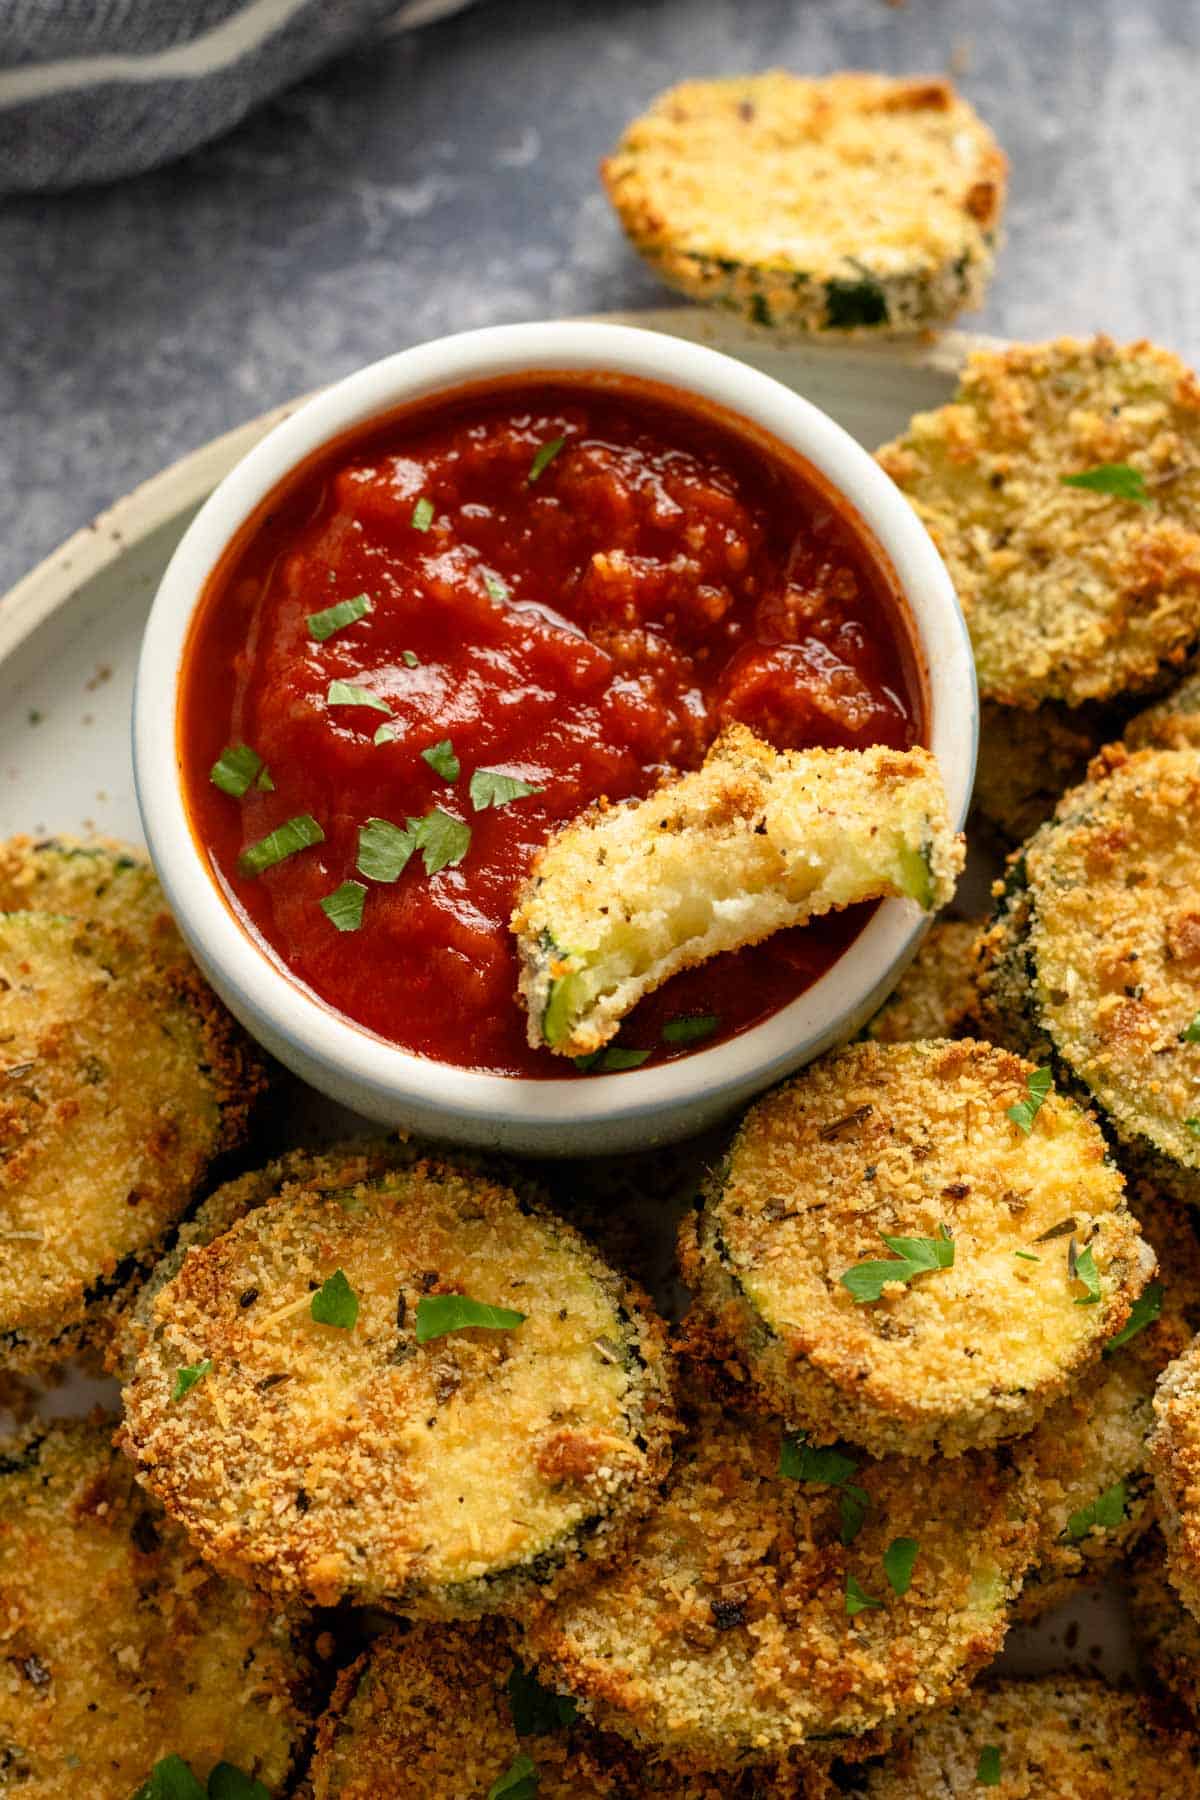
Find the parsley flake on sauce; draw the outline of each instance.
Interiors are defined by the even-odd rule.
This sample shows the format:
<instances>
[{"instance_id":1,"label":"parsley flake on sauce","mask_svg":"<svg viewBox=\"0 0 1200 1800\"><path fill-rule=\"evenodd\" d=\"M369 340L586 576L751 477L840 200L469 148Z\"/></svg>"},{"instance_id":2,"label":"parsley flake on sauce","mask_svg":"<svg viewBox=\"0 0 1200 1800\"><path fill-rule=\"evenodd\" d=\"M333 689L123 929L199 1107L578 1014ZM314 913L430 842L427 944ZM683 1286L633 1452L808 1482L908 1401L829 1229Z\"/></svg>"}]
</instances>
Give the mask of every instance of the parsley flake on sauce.
<instances>
[{"instance_id":1,"label":"parsley flake on sauce","mask_svg":"<svg viewBox=\"0 0 1200 1800\"><path fill-rule=\"evenodd\" d=\"M364 902L367 890L363 883L348 879L320 901L321 910L339 932L353 932L359 929L362 921Z\"/></svg>"},{"instance_id":2,"label":"parsley flake on sauce","mask_svg":"<svg viewBox=\"0 0 1200 1800\"><path fill-rule=\"evenodd\" d=\"M1098 1302L1101 1296L1100 1282L1090 1245L1081 1252L1076 1251L1076 1240L1072 1235L1068 1245L1068 1273L1071 1280L1080 1282L1086 1289L1085 1295L1075 1300L1075 1305L1090 1305Z\"/></svg>"},{"instance_id":3,"label":"parsley flake on sauce","mask_svg":"<svg viewBox=\"0 0 1200 1800\"><path fill-rule=\"evenodd\" d=\"M543 792L543 788L501 771L487 768L477 768L470 778L469 790L470 798L475 811L503 807L518 799Z\"/></svg>"},{"instance_id":4,"label":"parsley flake on sauce","mask_svg":"<svg viewBox=\"0 0 1200 1800\"><path fill-rule=\"evenodd\" d=\"M1185 1043L1200 1043L1200 1013L1197 1013L1190 1023L1180 1034L1180 1040Z\"/></svg>"},{"instance_id":5,"label":"parsley flake on sauce","mask_svg":"<svg viewBox=\"0 0 1200 1800\"><path fill-rule=\"evenodd\" d=\"M881 1298L885 1284L893 1282L909 1282L918 1275L953 1267L955 1253L954 1240L942 1225L936 1238L902 1238L879 1233L896 1260L866 1261L847 1270L840 1279L858 1304L874 1302Z\"/></svg>"},{"instance_id":6,"label":"parsley flake on sauce","mask_svg":"<svg viewBox=\"0 0 1200 1800\"><path fill-rule=\"evenodd\" d=\"M359 685L341 680L332 680L329 684L327 695L327 705L331 707L338 706L360 706L389 714L391 709L387 702Z\"/></svg>"},{"instance_id":7,"label":"parsley flake on sauce","mask_svg":"<svg viewBox=\"0 0 1200 1800\"><path fill-rule=\"evenodd\" d=\"M712 1035L718 1029L719 1019L716 1014L696 1015L681 1016L667 1021L663 1026L661 1035L664 1042L673 1045L687 1044L700 1041Z\"/></svg>"},{"instance_id":8,"label":"parsley flake on sauce","mask_svg":"<svg viewBox=\"0 0 1200 1800\"><path fill-rule=\"evenodd\" d=\"M484 574L484 583L487 594L495 603L503 603L509 599L509 590L507 584L499 578L491 574Z\"/></svg>"},{"instance_id":9,"label":"parsley flake on sauce","mask_svg":"<svg viewBox=\"0 0 1200 1800\"><path fill-rule=\"evenodd\" d=\"M527 478L527 485L533 485L564 447L566 442L565 437L560 436L541 445L534 457Z\"/></svg>"},{"instance_id":10,"label":"parsley flake on sauce","mask_svg":"<svg viewBox=\"0 0 1200 1800\"><path fill-rule=\"evenodd\" d=\"M784 1436L781 1445L778 1473L782 1478L830 1486L839 1490L840 1542L847 1547L858 1534L870 1509L870 1496L864 1489L849 1480L859 1467L858 1461L830 1447L814 1448L807 1445L805 1432Z\"/></svg>"},{"instance_id":11,"label":"parsley flake on sauce","mask_svg":"<svg viewBox=\"0 0 1200 1800\"><path fill-rule=\"evenodd\" d=\"M533 1761L522 1752L514 1760L507 1771L492 1784L488 1791L487 1800L535 1800L539 1778Z\"/></svg>"},{"instance_id":12,"label":"parsley flake on sauce","mask_svg":"<svg viewBox=\"0 0 1200 1800\"><path fill-rule=\"evenodd\" d=\"M639 1049L616 1045L609 1045L599 1050L572 1058L574 1065L582 1072L621 1072L639 1067L646 1062L652 1053L649 1049Z\"/></svg>"},{"instance_id":13,"label":"parsley flake on sauce","mask_svg":"<svg viewBox=\"0 0 1200 1800\"><path fill-rule=\"evenodd\" d=\"M248 745L237 745L226 748L210 771L210 781L222 791L236 798L242 798L264 771L263 759Z\"/></svg>"},{"instance_id":14,"label":"parsley flake on sauce","mask_svg":"<svg viewBox=\"0 0 1200 1800\"><path fill-rule=\"evenodd\" d=\"M372 741L376 747L388 742L395 741L399 734L399 729L394 722L386 721L377 728Z\"/></svg>"},{"instance_id":15,"label":"parsley flake on sauce","mask_svg":"<svg viewBox=\"0 0 1200 1800\"><path fill-rule=\"evenodd\" d=\"M845 1611L851 1618L867 1609L881 1609L885 1603L866 1594L853 1574L847 1574L845 1596Z\"/></svg>"},{"instance_id":16,"label":"parsley flake on sauce","mask_svg":"<svg viewBox=\"0 0 1200 1800\"><path fill-rule=\"evenodd\" d=\"M184 1398L212 1369L212 1359L204 1359L198 1364L177 1368L171 1394L172 1401L176 1402Z\"/></svg>"},{"instance_id":17,"label":"parsley flake on sauce","mask_svg":"<svg viewBox=\"0 0 1200 1800\"><path fill-rule=\"evenodd\" d=\"M416 847L416 839L411 829L402 828L385 819L373 818L359 828L356 866L359 873L371 880L386 883L394 883L406 867Z\"/></svg>"},{"instance_id":18,"label":"parsley flake on sauce","mask_svg":"<svg viewBox=\"0 0 1200 1800\"><path fill-rule=\"evenodd\" d=\"M510 1330L519 1327L528 1316L521 1312L480 1302L462 1294L424 1295L419 1299L416 1313L415 1332L417 1344L423 1344L449 1334L467 1329Z\"/></svg>"},{"instance_id":19,"label":"parsley flake on sauce","mask_svg":"<svg viewBox=\"0 0 1200 1800\"><path fill-rule=\"evenodd\" d=\"M919 1551L919 1544L913 1539L901 1537L892 1541L883 1555L883 1564L889 1583L896 1595L902 1597L908 1592Z\"/></svg>"},{"instance_id":20,"label":"parsley flake on sauce","mask_svg":"<svg viewBox=\"0 0 1200 1800\"><path fill-rule=\"evenodd\" d=\"M1124 1480L1118 1480L1089 1504L1069 1516L1066 1528L1067 1535L1073 1541L1078 1541L1088 1536L1093 1527L1112 1529L1120 1524L1125 1515L1127 1503L1127 1492Z\"/></svg>"},{"instance_id":21,"label":"parsley flake on sauce","mask_svg":"<svg viewBox=\"0 0 1200 1800\"><path fill-rule=\"evenodd\" d=\"M291 818L266 836L247 847L240 855L238 861L239 872L247 876L257 876L300 851L323 842L325 837L323 829L311 815L305 814Z\"/></svg>"},{"instance_id":22,"label":"parsley flake on sauce","mask_svg":"<svg viewBox=\"0 0 1200 1800\"><path fill-rule=\"evenodd\" d=\"M402 660L407 668L414 668L420 666L420 660L415 653L410 649L405 649L402 653Z\"/></svg>"},{"instance_id":23,"label":"parsley flake on sauce","mask_svg":"<svg viewBox=\"0 0 1200 1800\"><path fill-rule=\"evenodd\" d=\"M1134 1303L1126 1323L1104 1346L1103 1354L1107 1356L1123 1346L1161 1316L1164 1292L1163 1285L1156 1281L1150 1283Z\"/></svg>"},{"instance_id":24,"label":"parsley flake on sauce","mask_svg":"<svg viewBox=\"0 0 1200 1800\"><path fill-rule=\"evenodd\" d=\"M434 507L432 501L426 496L421 496L417 501L414 507L411 520L412 527L419 532L428 532L434 518Z\"/></svg>"},{"instance_id":25,"label":"parsley flake on sauce","mask_svg":"<svg viewBox=\"0 0 1200 1800\"><path fill-rule=\"evenodd\" d=\"M1142 473L1128 464L1101 464L1087 470L1059 477L1062 485L1083 489L1143 505L1151 504Z\"/></svg>"},{"instance_id":26,"label":"parsley flake on sauce","mask_svg":"<svg viewBox=\"0 0 1200 1800\"><path fill-rule=\"evenodd\" d=\"M370 614L373 609L369 597L364 593L339 602L329 608L307 616L308 633L318 641L324 641L336 632Z\"/></svg>"},{"instance_id":27,"label":"parsley flake on sauce","mask_svg":"<svg viewBox=\"0 0 1200 1800\"><path fill-rule=\"evenodd\" d=\"M1026 1136L1031 1133L1035 1119L1052 1087L1052 1072L1047 1066L1033 1071L1026 1078L1026 1098L1006 1109L1006 1115Z\"/></svg>"},{"instance_id":28,"label":"parsley flake on sauce","mask_svg":"<svg viewBox=\"0 0 1200 1800\"><path fill-rule=\"evenodd\" d=\"M311 1317L315 1322L345 1330L353 1329L357 1321L359 1310L359 1302L343 1270L338 1268L312 1297L310 1308Z\"/></svg>"},{"instance_id":29,"label":"parsley flake on sauce","mask_svg":"<svg viewBox=\"0 0 1200 1800\"><path fill-rule=\"evenodd\" d=\"M414 837L414 847L421 851L426 873L431 876L448 866L458 865L465 857L471 841L471 828L438 806L419 820L408 820L409 828Z\"/></svg>"},{"instance_id":30,"label":"parsley flake on sauce","mask_svg":"<svg viewBox=\"0 0 1200 1800\"><path fill-rule=\"evenodd\" d=\"M570 1696L558 1694L544 1687L533 1674L526 1671L520 1663L515 1663L509 1676L506 1687L513 1723L518 1736L542 1735L568 1727L578 1718L577 1703Z\"/></svg>"},{"instance_id":31,"label":"parsley flake on sauce","mask_svg":"<svg viewBox=\"0 0 1200 1800\"><path fill-rule=\"evenodd\" d=\"M976 1772L976 1784L982 1786L999 1786L1001 1778L1001 1749L995 1745L986 1745L981 1749Z\"/></svg>"},{"instance_id":32,"label":"parsley flake on sauce","mask_svg":"<svg viewBox=\"0 0 1200 1800\"><path fill-rule=\"evenodd\" d=\"M456 782L461 772L461 764L453 749L452 740L447 738L421 751L421 756L428 766L448 783Z\"/></svg>"}]
</instances>

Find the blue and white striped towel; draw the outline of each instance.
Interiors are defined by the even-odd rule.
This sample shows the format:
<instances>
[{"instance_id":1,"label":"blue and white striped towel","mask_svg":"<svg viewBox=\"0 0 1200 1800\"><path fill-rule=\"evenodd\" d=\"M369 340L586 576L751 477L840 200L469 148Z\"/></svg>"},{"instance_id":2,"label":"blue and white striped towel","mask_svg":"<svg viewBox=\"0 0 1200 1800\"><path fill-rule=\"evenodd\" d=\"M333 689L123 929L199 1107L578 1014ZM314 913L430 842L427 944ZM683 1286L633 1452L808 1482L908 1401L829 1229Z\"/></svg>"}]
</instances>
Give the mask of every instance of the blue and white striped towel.
<instances>
[{"instance_id":1,"label":"blue and white striped towel","mask_svg":"<svg viewBox=\"0 0 1200 1800\"><path fill-rule=\"evenodd\" d=\"M197 146L228 129L261 101L371 33L425 23L470 3L465 0L264 0L0 0L0 191L29 191L102 181L148 169Z\"/></svg>"}]
</instances>

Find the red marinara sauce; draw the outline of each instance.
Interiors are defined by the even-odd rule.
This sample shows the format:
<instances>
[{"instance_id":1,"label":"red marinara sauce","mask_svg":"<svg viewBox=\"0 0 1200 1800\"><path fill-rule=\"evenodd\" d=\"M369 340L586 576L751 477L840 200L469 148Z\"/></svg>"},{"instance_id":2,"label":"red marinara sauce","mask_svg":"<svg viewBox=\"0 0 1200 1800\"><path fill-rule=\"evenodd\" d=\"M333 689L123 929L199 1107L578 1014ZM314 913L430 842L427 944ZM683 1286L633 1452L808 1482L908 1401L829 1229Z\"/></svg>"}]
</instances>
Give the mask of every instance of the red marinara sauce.
<instances>
[{"instance_id":1,"label":"red marinara sauce","mask_svg":"<svg viewBox=\"0 0 1200 1800\"><path fill-rule=\"evenodd\" d=\"M528 1046L509 920L516 888L548 834L596 798L644 795L666 774L696 767L724 723L740 719L777 747L910 745L925 738L925 700L907 614L886 558L858 517L803 461L746 423L646 383L574 375L486 384L404 410L321 451L278 488L233 543L205 591L186 647L179 726L182 779L193 830L228 901L245 927L302 984L335 1010L391 1043L453 1065L526 1076L562 1076L564 1060ZM873 910L860 906L683 973L641 1004L624 1025L620 1047L662 1057L710 1046L792 1001L839 957ZM461 858L429 873L421 846L391 883L359 872L360 828L377 818L404 829L437 810L432 836ZM324 838L253 875L238 865L243 853L290 819L315 819ZM270 775L231 795L209 777L224 752L247 746ZM537 791L477 811L471 786L478 771L495 771ZM358 928L339 930L320 903L347 881L366 886ZM363 615L319 638L309 620L346 600ZM337 681L371 696L346 704Z\"/></svg>"}]
</instances>

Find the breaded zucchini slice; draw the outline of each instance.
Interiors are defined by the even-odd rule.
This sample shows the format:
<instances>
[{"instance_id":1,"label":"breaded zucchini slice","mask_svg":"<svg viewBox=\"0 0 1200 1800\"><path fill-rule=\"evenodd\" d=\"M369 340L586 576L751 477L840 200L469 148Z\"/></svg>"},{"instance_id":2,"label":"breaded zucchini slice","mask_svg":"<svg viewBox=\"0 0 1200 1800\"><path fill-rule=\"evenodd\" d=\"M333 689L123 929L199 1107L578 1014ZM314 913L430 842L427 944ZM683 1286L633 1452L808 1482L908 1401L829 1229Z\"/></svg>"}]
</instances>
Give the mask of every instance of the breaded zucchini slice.
<instances>
[{"instance_id":1,"label":"breaded zucchini slice","mask_svg":"<svg viewBox=\"0 0 1200 1800\"><path fill-rule=\"evenodd\" d=\"M64 836L36 839L22 835L0 842L0 913L32 910L70 916L120 929L151 950L161 961L186 962L189 956L177 931L156 876L143 850L111 839L79 840Z\"/></svg>"},{"instance_id":2,"label":"breaded zucchini slice","mask_svg":"<svg viewBox=\"0 0 1200 1800\"><path fill-rule=\"evenodd\" d=\"M1154 1399L1155 1424L1149 1440L1149 1454L1155 1482L1159 1521L1166 1542L1168 1575L1193 1617L1200 1619L1200 1336L1162 1373Z\"/></svg>"},{"instance_id":3,"label":"breaded zucchini slice","mask_svg":"<svg viewBox=\"0 0 1200 1800\"><path fill-rule=\"evenodd\" d=\"M974 1035L976 996L976 948L982 920L942 920L933 925L917 954L888 999L866 1027L866 1035L877 1042L890 1043Z\"/></svg>"},{"instance_id":4,"label":"breaded zucchini slice","mask_svg":"<svg viewBox=\"0 0 1200 1800\"><path fill-rule=\"evenodd\" d=\"M380 1602L416 1616L455 1617L513 1609L579 1573L584 1560L612 1553L632 1517L650 1504L668 1459L671 1422L662 1328L632 1289L564 1222L480 1173L424 1160L340 1190L298 1185L238 1220L222 1237L192 1250L154 1302L153 1333L125 1390L124 1442L147 1483L215 1565L287 1596ZM181 1369L203 1373L180 1399Z\"/></svg>"},{"instance_id":5,"label":"breaded zucchini slice","mask_svg":"<svg viewBox=\"0 0 1200 1800\"><path fill-rule=\"evenodd\" d=\"M757 1770L733 1776L690 1771L640 1756L623 1738L590 1727L569 1697L543 1688L515 1654L507 1631L493 1623L453 1628L419 1627L406 1635L382 1636L342 1675L320 1727L309 1778L313 1800L440 1800L482 1799L508 1776L524 1776L539 1800L625 1800L630 1796L655 1794L665 1800L819 1800L832 1791L820 1770L801 1764L785 1771Z\"/></svg>"},{"instance_id":6,"label":"breaded zucchini slice","mask_svg":"<svg viewBox=\"0 0 1200 1800\"><path fill-rule=\"evenodd\" d=\"M1123 347L1098 337L975 352L969 359L956 397L947 407L915 416L904 435L878 452L879 461L910 499L946 562L967 617L982 698L1028 709L1051 700L1074 706L1151 685L1200 640L1200 383L1177 357L1144 341ZM1093 487L1066 484L1076 476L1087 476Z\"/></svg>"},{"instance_id":7,"label":"breaded zucchini slice","mask_svg":"<svg viewBox=\"0 0 1200 1800\"><path fill-rule=\"evenodd\" d=\"M838 1755L863 1754L876 1731L950 1699L999 1650L1034 1532L1016 1475L1001 1456L983 1454L923 1466L904 1459L805 1461L798 1438L785 1442L778 1421L733 1416L699 1403L660 1506L642 1525L627 1552L589 1585L540 1610L524 1630L524 1644L548 1684L569 1690L595 1722L672 1755L725 1767L776 1760L836 1738Z\"/></svg>"},{"instance_id":8,"label":"breaded zucchini slice","mask_svg":"<svg viewBox=\"0 0 1200 1800\"><path fill-rule=\"evenodd\" d=\"M1184 1706L1195 1721L1200 1721L1200 1622L1182 1606L1168 1578L1165 1557L1165 1546L1157 1527L1146 1534L1130 1565L1127 1584L1130 1618L1138 1657L1164 1689Z\"/></svg>"},{"instance_id":9,"label":"breaded zucchini slice","mask_svg":"<svg viewBox=\"0 0 1200 1800\"><path fill-rule=\"evenodd\" d=\"M989 1787L1002 1800L1171 1800L1195 1793L1200 1776L1200 1744L1189 1730L1156 1710L1145 1697L1112 1689L1098 1680L1072 1673L1029 1679L986 1682L956 1706L932 1717L910 1739L898 1742L881 1762L862 1772L854 1790L870 1800L973 1800Z\"/></svg>"},{"instance_id":10,"label":"breaded zucchini slice","mask_svg":"<svg viewBox=\"0 0 1200 1800\"><path fill-rule=\"evenodd\" d=\"M1007 163L992 134L949 82L939 77L904 78L849 72L811 80L776 70L750 76L686 82L665 92L628 128L601 170L608 195L633 246L668 284L695 299L732 309L754 322L798 334L827 332L878 336L926 330L983 301L1005 198Z\"/></svg>"},{"instance_id":11,"label":"breaded zucchini slice","mask_svg":"<svg viewBox=\"0 0 1200 1800\"><path fill-rule=\"evenodd\" d=\"M529 1042L575 1057L606 1044L635 1003L679 971L835 909L886 895L907 895L928 911L947 903L962 865L962 848L948 822L945 794L935 759L924 749L774 751L743 726L734 725L717 739L700 770L669 780L650 797L610 807L602 803L553 835L536 859L511 917L521 962L519 989L528 1013Z\"/></svg>"},{"instance_id":12,"label":"breaded zucchini slice","mask_svg":"<svg viewBox=\"0 0 1200 1800\"><path fill-rule=\"evenodd\" d=\"M751 1108L680 1245L685 1275L697 1293L692 1345L742 1360L764 1404L813 1430L821 1442L845 1436L875 1452L952 1456L1022 1434L1099 1357L1105 1340L1121 1327L1155 1267L1097 1126L1069 1100L1049 1092L1026 1131L1011 1112L1029 1106L1031 1065L1003 1050L970 1041L886 1045L860 1043L825 1058Z\"/></svg>"},{"instance_id":13,"label":"breaded zucchini slice","mask_svg":"<svg viewBox=\"0 0 1200 1800\"><path fill-rule=\"evenodd\" d=\"M136 1484L132 1466L111 1448L114 1418L47 1425L5 1444L0 1463L0 1636L6 1673L0 1685L1 1787L31 1800L86 1796L86 1800L128 1800L158 1761L180 1756L202 1781L223 1760L279 1795L306 1745L311 1670L285 1619L253 1593L216 1575Z\"/></svg>"},{"instance_id":14,"label":"breaded zucchini slice","mask_svg":"<svg viewBox=\"0 0 1200 1800\"><path fill-rule=\"evenodd\" d=\"M1105 741L1120 734L1110 709L1095 706L1067 708L1048 702L1030 711L985 701L981 708L980 741L972 806L1012 844L1023 842L1051 814L1063 793L1084 778L1090 760Z\"/></svg>"},{"instance_id":15,"label":"breaded zucchini slice","mask_svg":"<svg viewBox=\"0 0 1200 1800\"><path fill-rule=\"evenodd\" d=\"M1159 1263L1155 1279L1143 1293L1122 1333L1106 1347L1099 1368L1048 1411L1038 1427L1015 1447L1015 1455L1028 1476L1038 1502L1038 1536L1035 1561L1022 1590L1018 1616L1032 1619L1067 1596L1079 1580L1095 1580L1122 1558L1153 1521L1153 1485L1145 1442L1153 1422L1154 1385L1163 1369L1186 1348L1200 1324L1200 1250L1188 1215L1142 1184L1132 1191L1131 1205Z\"/></svg>"},{"instance_id":16,"label":"breaded zucchini slice","mask_svg":"<svg viewBox=\"0 0 1200 1800\"><path fill-rule=\"evenodd\" d=\"M1176 748L1200 748L1200 667L1197 667L1161 700L1138 714L1128 723L1123 734L1125 744L1131 750L1149 747Z\"/></svg>"},{"instance_id":17,"label":"breaded zucchini slice","mask_svg":"<svg viewBox=\"0 0 1200 1800\"><path fill-rule=\"evenodd\" d=\"M1200 815L1200 750L1127 750L1116 744L1094 761L1088 781L1063 798L1056 817L1041 828L1010 865L992 926L982 939L980 988L983 1017L991 1031L1038 1061L1052 1060L1058 1077L1095 1103L1123 1147L1123 1159L1180 1199L1200 1203L1200 901L1193 823Z\"/></svg>"},{"instance_id":18,"label":"breaded zucchini slice","mask_svg":"<svg viewBox=\"0 0 1200 1800\"><path fill-rule=\"evenodd\" d=\"M10 1368L40 1365L104 1334L111 1295L157 1252L166 1232L184 1215L212 1159L242 1138L249 1107L263 1084L261 1065L249 1044L194 970L156 963L136 941L107 927L30 911L0 915L0 1356Z\"/></svg>"}]
</instances>

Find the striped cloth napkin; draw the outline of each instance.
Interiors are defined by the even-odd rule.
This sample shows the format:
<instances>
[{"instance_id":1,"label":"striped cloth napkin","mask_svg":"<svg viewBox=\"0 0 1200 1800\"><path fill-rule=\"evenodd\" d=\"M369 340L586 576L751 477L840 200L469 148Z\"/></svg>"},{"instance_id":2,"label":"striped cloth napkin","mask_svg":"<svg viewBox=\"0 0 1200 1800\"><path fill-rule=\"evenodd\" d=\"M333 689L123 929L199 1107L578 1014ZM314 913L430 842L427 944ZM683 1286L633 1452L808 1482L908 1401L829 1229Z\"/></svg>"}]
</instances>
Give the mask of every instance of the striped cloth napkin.
<instances>
[{"instance_id":1,"label":"striped cloth napkin","mask_svg":"<svg viewBox=\"0 0 1200 1800\"><path fill-rule=\"evenodd\" d=\"M373 32L405 29L457 11L466 0L273 0L0 0L0 192L59 189L140 172L186 152L229 129L261 101Z\"/></svg>"}]
</instances>

